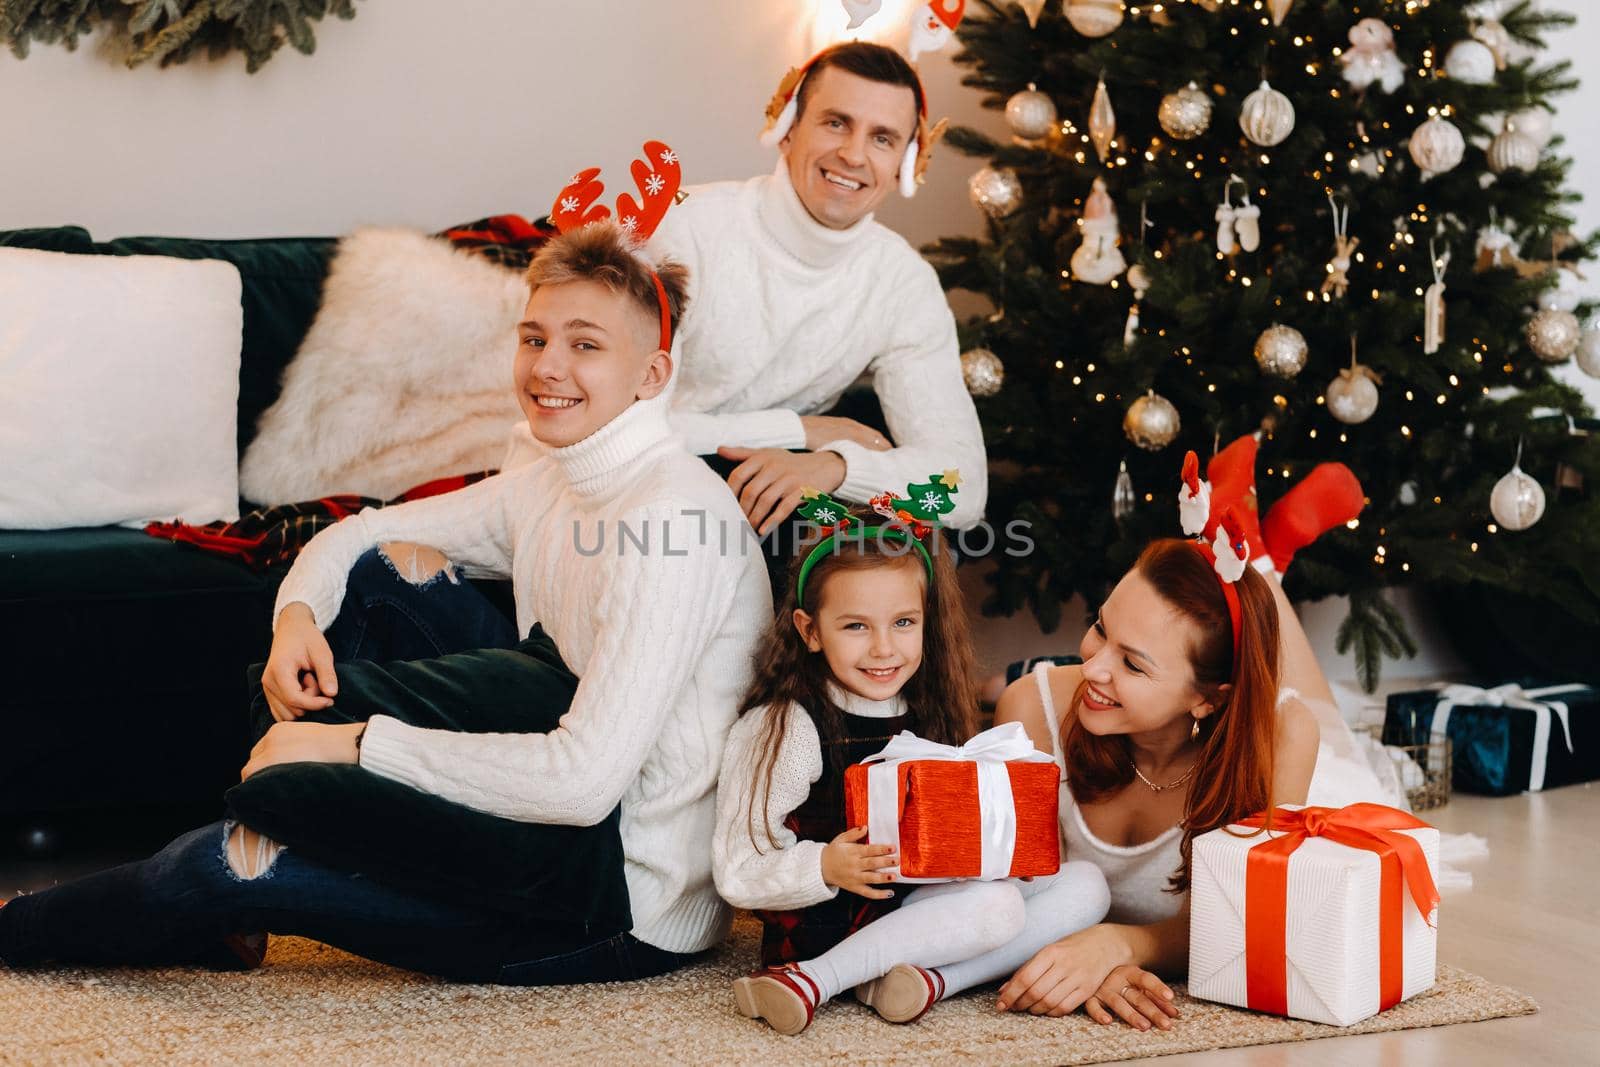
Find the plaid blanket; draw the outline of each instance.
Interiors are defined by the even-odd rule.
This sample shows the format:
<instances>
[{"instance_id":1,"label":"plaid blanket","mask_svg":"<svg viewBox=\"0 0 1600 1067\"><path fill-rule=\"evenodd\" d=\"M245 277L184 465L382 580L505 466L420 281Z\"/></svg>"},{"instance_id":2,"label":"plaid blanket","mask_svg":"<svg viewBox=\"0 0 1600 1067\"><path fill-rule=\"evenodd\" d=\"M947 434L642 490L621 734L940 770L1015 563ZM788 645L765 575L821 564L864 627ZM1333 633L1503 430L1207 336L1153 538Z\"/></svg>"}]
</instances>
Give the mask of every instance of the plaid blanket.
<instances>
[{"instance_id":1,"label":"plaid blanket","mask_svg":"<svg viewBox=\"0 0 1600 1067\"><path fill-rule=\"evenodd\" d=\"M147 534L192 545L204 551L235 558L253 570L263 571L292 562L302 547L321 530L367 507L380 507L442 494L481 481L497 472L484 471L432 480L388 501L351 494L336 495L310 501L257 509L244 515L234 523L216 522L200 526L174 522L150 523L144 529Z\"/></svg>"},{"instance_id":2,"label":"plaid blanket","mask_svg":"<svg viewBox=\"0 0 1600 1067\"><path fill-rule=\"evenodd\" d=\"M498 215L448 228L436 235L450 241L456 248L476 254L511 269L525 270L538 250L558 232L546 217L532 223L519 215Z\"/></svg>"}]
</instances>

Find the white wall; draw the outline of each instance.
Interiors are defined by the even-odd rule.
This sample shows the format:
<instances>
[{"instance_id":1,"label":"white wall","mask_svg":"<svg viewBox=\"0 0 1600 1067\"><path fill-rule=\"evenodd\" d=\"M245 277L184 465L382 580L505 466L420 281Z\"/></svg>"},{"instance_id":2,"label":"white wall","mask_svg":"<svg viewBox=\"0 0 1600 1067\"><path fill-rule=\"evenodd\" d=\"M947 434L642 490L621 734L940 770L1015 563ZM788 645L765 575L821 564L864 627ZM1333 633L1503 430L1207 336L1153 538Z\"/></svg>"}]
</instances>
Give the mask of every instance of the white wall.
<instances>
[{"instance_id":1,"label":"white wall","mask_svg":"<svg viewBox=\"0 0 1600 1067\"><path fill-rule=\"evenodd\" d=\"M318 26L318 53L308 58L286 49L257 75L246 75L240 58L128 72L92 44L75 53L39 46L25 62L0 54L0 228L79 223L102 239L136 233L224 237L340 233L367 222L433 228L493 213L541 214L575 168L595 163L618 177L642 140L656 136L679 149L689 182L742 177L770 169L774 155L756 143L763 107L784 68L808 57L844 20L836 0L465 0L447 5L413 0L368 0L352 22L329 21ZM978 232L978 217L966 200L965 180L978 164L945 150L935 156L927 185L915 201L890 200L881 217L917 244L945 234ZM1579 191L1600 188L1600 77L1565 101L1556 123L1579 162L1572 178ZM934 112L998 133L1003 124L959 84L960 72L943 52L921 60ZM1023 616L982 628L984 658L995 665L1011 654L1076 646L1078 627L1070 610L1063 634L1045 637ZM1577 59L1580 76L1600 51L1600 21L1578 0L1552 0L1552 6L1582 13L1583 22L1552 40L1552 56ZM1333 600L1305 607L1306 626L1334 677L1352 678L1354 664L1333 654L1333 636L1344 607ZM1433 674L1457 668L1422 620L1423 655L1394 674ZM1579 206L1581 229L1600 227L1600 197ZM915 0L888 0L870 32L911 7ZM1600 383L1566 371L1600 405ZM1600 297L1600 266L1594 266L1586 286Z\"/></svg>"},{"instance_id":2,"label":"white wall","mask_svg":"<svg viewBox=\"0 0 1600 1067\"><path fill-rule=\"evenodd\" d=\"M444 5L415 0L368 0L351 23L331 19L317 26L318 52L309 58L286 48L256 75L246 75L242 57L128 71L93 42L74 52L37 45L25 62L0 53L0 228L79 223L102 239L135 233L220 237L341 233L366 222L434 228L496 212L542 215L571 173L585 164L605 167L612 195L625 189L627 163L646 137L660 138L679 150L687 182L745 177L771 169L776 155L756 142L764 107L784 70L811 55L818 31L844 21L837 0L470 0ZM929 186L915 202L892 203L883 217L915 241L977 226L963 187L971 163L946 151L935 158ZM952 112L959 121L988 120L944 53L921 63L937 113ZM890 0L872 27L908 0Z\"/></svg>"}]
</instances>

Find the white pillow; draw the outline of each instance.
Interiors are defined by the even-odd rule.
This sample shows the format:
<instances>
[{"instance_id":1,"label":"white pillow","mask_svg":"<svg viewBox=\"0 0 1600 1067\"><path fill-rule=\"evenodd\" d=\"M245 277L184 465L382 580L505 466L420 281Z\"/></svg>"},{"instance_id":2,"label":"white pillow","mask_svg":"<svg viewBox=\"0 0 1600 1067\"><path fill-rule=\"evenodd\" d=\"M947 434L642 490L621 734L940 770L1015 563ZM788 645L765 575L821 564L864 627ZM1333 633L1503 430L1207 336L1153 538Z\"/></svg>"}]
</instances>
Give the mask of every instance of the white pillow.
<instances>
[{"instance_id":1,"label":"white pillow","mask_svg":"<svg viewBox=\"0 0 1600 1067\"><path fill-rule=\"evenodd\" d=\"M414 230L364 227L341 240L325 282L318 314L284 375L280 398L259 418L258 431L241 460L240 480L244 498L262 505L285 504L343 492L388 499L433 479L498 467L510 428L523 418L512 386L517 326L529 295L523 275Z\"/></svg>"},{"instance_id":2,"label":"white pillow","mask_svg":"<svg viewBox=\"0 0 1600 1067\"><path fill-rule=\"evenodd\" d=\"M242 329L241 278L233 264L155 256L99 256L0 247L0 529L43 529L180 519L191 524L238 518L236 422Z\"/></svg>"}]
</instances>

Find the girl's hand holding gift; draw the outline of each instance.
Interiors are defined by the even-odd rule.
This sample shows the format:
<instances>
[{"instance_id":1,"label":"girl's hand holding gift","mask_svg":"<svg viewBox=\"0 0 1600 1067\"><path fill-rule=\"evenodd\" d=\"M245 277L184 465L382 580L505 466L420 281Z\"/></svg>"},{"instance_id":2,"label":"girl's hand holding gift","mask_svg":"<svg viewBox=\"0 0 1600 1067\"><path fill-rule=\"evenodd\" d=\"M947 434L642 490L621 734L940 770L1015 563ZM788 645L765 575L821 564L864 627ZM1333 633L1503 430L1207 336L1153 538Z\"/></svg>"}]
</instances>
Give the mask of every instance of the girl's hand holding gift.
<instances>
[{"instance_id":1,"label":"girl's hand holding gift","mask_svg":"<svg viewBox=\"0 0 1600 1067\"><path fill-rule=\"evenodd\" d=\"M890 846L861 843L867 834L867 827L856 827L842 832L824 847L821 856L821 867L824 880L827 884L870 899L886 899L893 896L893 891L872 887L893 881L892 870L899 861Z\"/></svg>"}]
</instances>

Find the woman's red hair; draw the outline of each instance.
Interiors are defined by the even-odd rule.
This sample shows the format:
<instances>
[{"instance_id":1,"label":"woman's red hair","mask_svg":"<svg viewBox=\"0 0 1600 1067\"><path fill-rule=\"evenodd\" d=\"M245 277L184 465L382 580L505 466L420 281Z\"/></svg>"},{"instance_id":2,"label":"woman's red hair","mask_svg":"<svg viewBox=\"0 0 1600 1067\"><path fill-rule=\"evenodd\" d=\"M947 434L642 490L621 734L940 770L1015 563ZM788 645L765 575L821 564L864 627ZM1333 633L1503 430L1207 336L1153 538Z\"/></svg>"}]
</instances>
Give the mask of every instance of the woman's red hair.
<instances>
[{"instance_id":1,"label":"woman's red hair","mask_svg":"<svg viewBox=\"0 0 1600 1067\"><path fill-rule=\"evenodd\" d=\"M1169 605L1194 624L1198 637L1189 655L1197 689L1212 699L1217 710L1201 722L1201 751L1186 800L1181 847L1182 865L1171 877L1170 891L1183 892L1189 887L1192 838L1268 808L1272 783L1277 712L1280 640L1276 602L1264 577L1248 566L1237 584L1242 616L1237 676L1231 678L1234 656L1231 622L1218 575L1196 542L1173 538L1151 542L1133 567ZM1135 780L1130 744L1125 735L1098 736L1082 728L1077 720L1083 692L1081 684L1063 726L1063 748L1073 796L1080 802L1092 802L1118 792ZM1232 681L1231 691L1220 693L1221 686Z\"/></svg>"}]
</instances>

